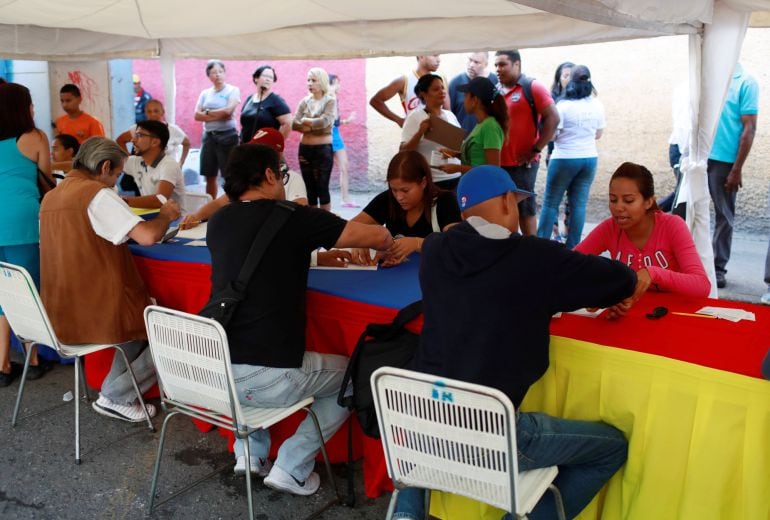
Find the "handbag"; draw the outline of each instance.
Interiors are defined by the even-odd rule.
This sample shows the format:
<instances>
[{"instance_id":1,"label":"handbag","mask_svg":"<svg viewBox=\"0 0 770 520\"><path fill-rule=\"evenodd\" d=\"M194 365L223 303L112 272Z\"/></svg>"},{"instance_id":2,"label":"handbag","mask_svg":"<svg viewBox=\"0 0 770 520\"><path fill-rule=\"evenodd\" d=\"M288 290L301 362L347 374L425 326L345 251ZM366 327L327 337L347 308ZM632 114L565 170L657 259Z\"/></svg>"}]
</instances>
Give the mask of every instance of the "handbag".
<instances>
[{"instance_id":1,"label":"handbag","mask_svg":"<svg viewBox=\"0 0 770 520\"><path fill-rule=\"evenodd\" d=\"M246 289L267 248L277 233L295 210L296 206L288 202L279 200L275 204L264 224L257 234L251 246L237 279L231 282L223 289L212 295L210 299L197 315L213 319L226 328L233 316L238 306L246 297Z\"/></svg>"},{"instance_id":2,"label":"handbag","mask_svg":"<svg viewBox=\"0 0 770 520\"><path fill-rule=\"evenodd\" d=\"M56 186L55 182L50 179L43 171L38 168L37 171L37 181L40 198L41 201L45 194L55 188Z\"/></svg>"}]
</instances>

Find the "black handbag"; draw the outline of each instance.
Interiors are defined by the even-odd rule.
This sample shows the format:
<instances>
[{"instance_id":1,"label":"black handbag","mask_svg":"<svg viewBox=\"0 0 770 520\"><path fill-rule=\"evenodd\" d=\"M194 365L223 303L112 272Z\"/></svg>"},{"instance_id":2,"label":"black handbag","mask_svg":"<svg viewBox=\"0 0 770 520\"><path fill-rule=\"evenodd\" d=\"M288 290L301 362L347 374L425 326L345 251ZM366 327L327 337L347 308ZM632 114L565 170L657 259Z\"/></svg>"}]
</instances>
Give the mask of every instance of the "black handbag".
<instances>
[{"instance_id":1,"label":"black handbag","mask_svg":"<svg viewBox=\"0 0 770 520\"><path fill-rule=\"evenodd\" d=\"M199 311L198 315L216 320L225 328L231 320L238 306L246 297L246 289L267 248L277 233L295 210L296 206L285 201L276 201L275 205L271 211L266 221L257 234L236 280L230 283L223 289L213 295L203 308Z\"/></svg>"}]
</instances>

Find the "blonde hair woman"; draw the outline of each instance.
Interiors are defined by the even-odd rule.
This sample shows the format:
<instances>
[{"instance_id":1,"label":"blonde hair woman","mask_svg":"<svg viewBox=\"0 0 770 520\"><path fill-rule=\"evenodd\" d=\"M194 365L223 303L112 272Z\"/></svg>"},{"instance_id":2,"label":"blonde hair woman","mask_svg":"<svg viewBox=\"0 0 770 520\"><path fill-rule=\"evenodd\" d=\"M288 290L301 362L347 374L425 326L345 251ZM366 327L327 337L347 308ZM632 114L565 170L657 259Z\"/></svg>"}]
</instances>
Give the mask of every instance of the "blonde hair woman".
<instances>
[{"instance_id":1,"label":"blonde hair woman","mask_svg":"<svg viewBox=\"0 0 770 520\"><path fill-rule=\"evenodd\" d=\"M307 188L308 202L311 207L317 206L327 210L331 209L329 189L329 181L333 165L332 129L336 115L336 100L329 92L329 80L327 72L320 68L311 68L307 75L307 86L309 93L299 104L292 125L292 129L302 133L298 157L301 172Z\"/></svg>"}]
</instances>

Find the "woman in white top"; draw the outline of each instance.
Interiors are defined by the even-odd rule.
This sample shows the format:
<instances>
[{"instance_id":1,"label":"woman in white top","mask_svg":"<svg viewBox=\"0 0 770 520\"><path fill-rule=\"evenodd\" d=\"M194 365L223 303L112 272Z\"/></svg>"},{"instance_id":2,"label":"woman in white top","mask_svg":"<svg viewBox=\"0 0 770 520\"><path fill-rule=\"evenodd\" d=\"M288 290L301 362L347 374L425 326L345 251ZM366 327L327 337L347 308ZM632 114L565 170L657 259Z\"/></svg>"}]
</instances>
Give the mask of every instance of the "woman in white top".
<instances>
[{"instance_id":1,"label":"woman in white top","mask_svg":"<svg viewBox=\"0 0 770 520\"><path fill-rule=\"evenodd\" d=\"M420 77L414 88L414 92L424 104L424 108L410 112L403 124L400 151L416 151L423 155L431 166L434 183L440 188L454 190L459 180L460 172L446 173L437 168L439 161L444 161L444 155L439 151L443 146L424 137L430 129L430 116L432 115L440 118L459 128L460 125L454 113L443 108L444 103L447 96L446 86L442 77L436 74L429 73Z\"/></svg>"},{"instance_id":2,"label":"woman in white top","mask_svg":"<svg viewBox=\"0 0 770 520\"><path fill-rule=\"evenodd\" d=\"M597 156L596 140L600 138L605 125L604 110L600 101L592 94L596 92L592 84L589 69L581 64L573 68L571 78L566 90L566 96L556 104L560 119L555 140L555 148L549 164L544 198L538 225L538 236L542 238L550 238L554 223L557 217L559 204L566 190L570 208L566 246L571 249L580 242L585 218L585 212L590 188L596 172Z\"/></svg>"},{"instance_id":3,"label":"woman in white top","mask_svg":"<svg viewBox=\"0 0 770 520\"><path fill-rule=\"evenodd\" d=\"M329 80L327 72L320 68L312 68L308 71L307 80L308 96L302 99L297 109L291 128L302 133L298 154L300 168L307 191L308 204L312 207L319 207L327 211L331 209L329 186L329 181L333 165L332 130L337 111L336 99L329 92Z\"/></svg>"}]
</instances>

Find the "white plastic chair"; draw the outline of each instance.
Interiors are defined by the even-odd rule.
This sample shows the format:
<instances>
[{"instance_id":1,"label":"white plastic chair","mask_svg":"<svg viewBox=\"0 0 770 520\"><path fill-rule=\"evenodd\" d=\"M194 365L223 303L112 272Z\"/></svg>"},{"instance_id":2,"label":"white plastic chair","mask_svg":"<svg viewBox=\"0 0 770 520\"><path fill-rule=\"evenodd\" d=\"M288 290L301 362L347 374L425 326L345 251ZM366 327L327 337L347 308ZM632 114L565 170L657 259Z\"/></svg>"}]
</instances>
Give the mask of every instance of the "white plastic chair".
<instances>
[{"instance_id":1,"label":"white plastic chair","mask_svg":"<svg viewBox=\"0 0 770 520\"><path fill-rule=\"evenodd\" d=\"M518 473L514 408L508 397L496 389L407 370L383 366L372 374L371 383L388 472L396 489L391 498L387 518L391 519L399 488L415 487L454 493L489 504L509 512L518 518L530 513L548 489L554 493L560 518L565 518L560 494L552 482L559 472L555 466Z\"/></svg>"},{"instance_id":2,"label":"white plastic chair","mask_svg":"<svg viewBox=\"0 0 770 520\"><path fill-rule=\"evenodd\" d=\"M167 427L171 418L177 414L183 414L233 432L237 438L243 439L258 429L267 428L300 410L305 410L314 421L319 437L328 477L334 489L335 499L325 505L324 509L339 501L339 495L331 470L324 442L316 416L310 408L314 398L310 397L285 408L260 408L241 405L237 397L232 372L226 333L220 324L214 320L154 305L146 308L144 313L151 352L159 380L163 408L168 412L163 424L151 486L149 506L150 514L153 509L161 458ZM245 472L249 518L253 520L254 516L250 471ZM161 503L168 501L208 478L207 476L175 493ZM249 443L244 441L246 462L250 465L251 457Z\"/></svg>"},{"instance_id":3,"label":"white plastic chair","mask_svg":"<svg viewBox=\"0 0 770 520\"><path fill-rule=\"evenodd\" d=\"M185 191L184 194L184 203L183 203L186 213L195 213L202 207L212 201L212 197L209 194L205 193L190 191Z\"/></svg>"},{"instance_id":4,"label":"white plastic chair","mask_svg":"<svg viewBox=\"0 0 770 520\"><path fill-rule=\"evenodd\" d=\"M80 465L80 436L79 419L80 379L83 375L80 358L88 354L107 349L115 349L122 355L146 418L150 430L154 431L153 425L129 362L123 350L119 345L105 344L88 344L70 345L62 344L57 338L43 305L36 287L29 273L21 266L0 262L0 304L12 329L21 343L29 343L22 376L12 419L12 426L16 425L18 415L24 391L32 350L36 344L47 345L54 348L60 357L75 359L74 377L75 381L75 462ZM84 383L84 398L89 401L88 388Z\"/></svg>"}]
</instances>

